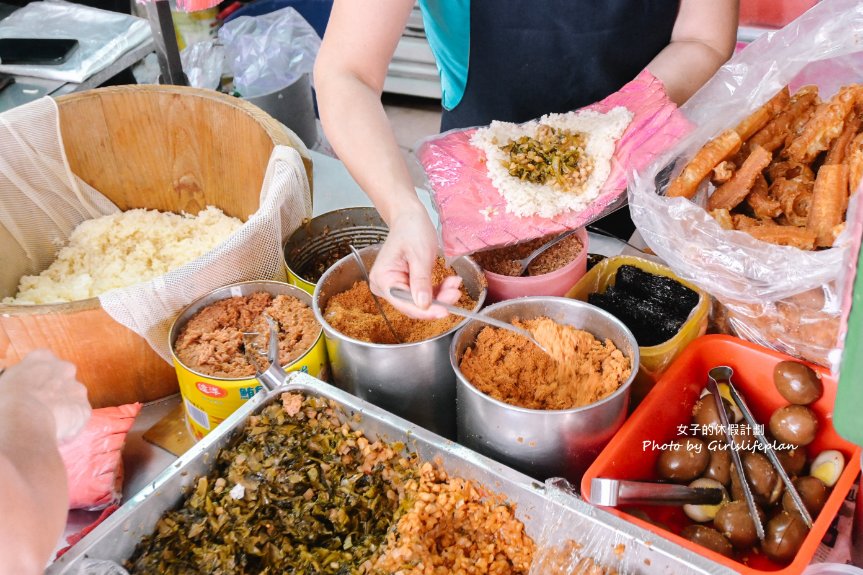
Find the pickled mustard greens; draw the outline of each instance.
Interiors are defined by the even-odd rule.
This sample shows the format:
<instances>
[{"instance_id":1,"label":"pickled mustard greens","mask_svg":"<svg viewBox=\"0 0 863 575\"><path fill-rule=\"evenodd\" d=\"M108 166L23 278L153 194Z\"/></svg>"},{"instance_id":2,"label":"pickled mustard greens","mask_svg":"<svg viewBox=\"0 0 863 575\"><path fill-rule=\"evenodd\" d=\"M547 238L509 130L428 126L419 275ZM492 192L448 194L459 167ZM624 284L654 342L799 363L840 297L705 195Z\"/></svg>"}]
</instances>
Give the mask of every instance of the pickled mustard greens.
<instances>
[{"instance_id":1,"label":"pickled mustard greens","mask_svg":"<svg viewBox=\"0 0 863 575\"><path fill-rule=\"evenodd\" d=\"M179 509L167 513L159 521L154 532L141 542L127 566L131 573L292 574L350 575L368 572L389 529L404 512L403 484L416 475L417 464L402 457L403 444L373 443L338 419L336 405L325 399L287 393L251 419L237 443L219 453L215 470L201 479Z\"/></svg>"},{"instance_id":2,"label":"pickled mustard greens","mask_svg":"<svg viewBox=\"0 0 863 575\"><path fill-rule=\"evenodd\" d=\"M509 157L504 163L510 175L524 181L540 184L549 184L566 190L580 187L588 178L593 166L593 161L585 154L586 140L585 134L558 129L541 123L536 130L535 137L522 136L499 148Z\"/></svg>"}]
</instances>

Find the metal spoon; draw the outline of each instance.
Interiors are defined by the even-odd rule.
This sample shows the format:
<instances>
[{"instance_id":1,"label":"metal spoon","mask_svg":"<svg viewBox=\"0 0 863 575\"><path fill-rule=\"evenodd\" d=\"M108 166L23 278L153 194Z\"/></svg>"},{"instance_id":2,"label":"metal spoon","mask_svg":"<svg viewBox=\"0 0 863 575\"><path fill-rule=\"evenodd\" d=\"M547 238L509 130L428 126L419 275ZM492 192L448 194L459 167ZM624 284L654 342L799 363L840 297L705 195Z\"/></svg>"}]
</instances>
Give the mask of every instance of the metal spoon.
<instances>
[{"instance_id":1,"label":"metal spoon","mask_svg":"<svg viewBox=\"0 0 863 575\"><path fill-rule=\"evenodd\" d=\"M443 307L452 314L486 323L502 329L511 331L526 338L532 343L538 347L545 353L553 357L551 353L536 340L530 332L522 328L517 327L510 323L495 319L486 315L471 312L459 307L441 302L433 299L431 303ZM394 297L409 302L413 303L413 299L410 293L406 290L394 287L390 289L390 294Z\"/></svg>"},{"instance_id":2,"label":"metal spoon","mask_svg":"<svg viewBox=\"0 0 863 575\"><path fill-rule=\"evenodd\" d=\"M351 251L358 264L359 268L364 279L369 286L370 293L385 323L391 332L396 342L399 344L403 343L396 332L393 326L390 322L379 299L371 290L370 279L366 268L361 256L358 251L353 245L348 245Z\"/></svg>"},{"instance_id":3,"label":"metal spoon","mask_svg":"<svg viewBox=\"0 0 863 575\"><path fill-rule=\"evenodd\" d=\"M531 252L529 255L516 261L520 266L518 276L524 276L528 271L530 264L540 255L552 247L578 231L578 229L574 229L563 233L550 240Z\"/></svg>"}]
</instances>

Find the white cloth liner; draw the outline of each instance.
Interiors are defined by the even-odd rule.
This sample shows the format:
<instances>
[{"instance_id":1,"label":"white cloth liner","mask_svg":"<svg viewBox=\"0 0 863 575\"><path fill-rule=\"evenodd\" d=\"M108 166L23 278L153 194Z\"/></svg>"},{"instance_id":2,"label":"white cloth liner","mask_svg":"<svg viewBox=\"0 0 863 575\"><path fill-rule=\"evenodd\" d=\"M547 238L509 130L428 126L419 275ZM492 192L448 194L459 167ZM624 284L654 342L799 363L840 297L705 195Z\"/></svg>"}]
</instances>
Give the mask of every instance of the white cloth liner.
<instances>
[{"instance_id":1,"label":"white cloth liner","mask_svg":"<svg viewBox=\"0 0 863 575\"><path fill-rule=\"evenodd\" d=\"M286 279L281 248L287 238L311 213L311 194L302 159L297 151L287 146L276 146L270 157L260 196L260 207L237 231L208 253L160 277L102 294L99 298L101 305L112 318L146 339L152 348L170 364L171 358L167 333L174 318L191 301L229 283L259 279ZM37 274L49 266L75 227L85 220L118 212L118 208L106 197L72 173L65 156L56 102L50 98L43 98L0 115L0 215L0 223L12 236L14 243L3 248L10 257L26 257L29 263L26 273Z\"/></svg>"}]
</instances>

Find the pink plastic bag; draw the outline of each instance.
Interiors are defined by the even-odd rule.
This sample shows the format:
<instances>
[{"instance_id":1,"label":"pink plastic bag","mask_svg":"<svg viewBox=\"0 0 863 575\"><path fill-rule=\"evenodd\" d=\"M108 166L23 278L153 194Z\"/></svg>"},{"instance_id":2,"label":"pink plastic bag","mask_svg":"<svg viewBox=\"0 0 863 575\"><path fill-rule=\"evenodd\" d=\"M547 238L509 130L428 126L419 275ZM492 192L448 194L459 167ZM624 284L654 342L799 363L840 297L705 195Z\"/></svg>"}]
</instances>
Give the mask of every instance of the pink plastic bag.
<instances>
[{"instance_id":1,"label":"pink plastic bag","mask_svg":"<svg viewBox=\"0 0 863 575\"><path fill-rule=\"evenodd\" d=\"M67 471L70 509L100 510L120 501L122 494L122 450L128 432L141 408L140 402L116 407L110 407L93 410L91 418L82 432L70 442L60 446L60 452Z\"/></svg>"},{"instance_id":2,"label":"pink plastic bag","mask_svg":"<svg viewBox=\"0 0 863 575\"><path fill-rule=\"evenodd\" d=\"M584 226L624 205L627 172L634 169L642 169L658 154L672 146L690 130L690 124L666 95L662 83L646 70L617 92L586 108L603 113L622 105L633 113L633 119L616 146L610 173L598 198L585 210L564 212L552 218L520 217L506 213L506 203L487 175L484 153L469 143L475 128L451 131L426 140L418 147L417 156L427 175L434 203L439 216L444 251L447 256L458 256L493 247L513 244L546 235Z\"/></svg>"}]
</instances>

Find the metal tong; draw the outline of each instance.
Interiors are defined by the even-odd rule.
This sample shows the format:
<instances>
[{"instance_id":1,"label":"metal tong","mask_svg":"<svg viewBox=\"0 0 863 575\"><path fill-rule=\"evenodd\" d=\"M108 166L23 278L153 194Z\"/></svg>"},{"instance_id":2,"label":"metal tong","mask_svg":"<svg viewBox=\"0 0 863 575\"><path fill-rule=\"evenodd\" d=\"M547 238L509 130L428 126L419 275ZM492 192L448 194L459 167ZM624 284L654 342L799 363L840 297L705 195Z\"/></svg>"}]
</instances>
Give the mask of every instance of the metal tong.
<instances>
[{"instance_id":1,"label":"metal tong","mask_svg":"<svg viewBox=\"0 0 863 575\"><path fill-rule=\"evenodd\" d=\"M379 299L371 290L371 285L369 276L366 268L361 256L358 251L353 245L349 245L352 254L357 262L362 275L369 287L370 292L379 312L383 318L386 325L391 332L396 342L399 344L403 343L399 337L393 326L390 322Z\"/></svg>"},{"instance_id":2,"label":"metal tong","mask_svg":"<svg viewBox=\"0 0 863 575\"><path fill-rule=\"evenodd\" d=\"M499 320L486 315L475 313L453 305L447 304L433 298L431 303L445 308L449 313L481 322L503 329L511 331L521 336L526 338L544 352L549 355L551 354L529 331L518 327L510 323ZM403 289L394 287L390 289L390 293L393 297L409 302L413 302L413 298L409 292Z\"/></svg>"},{"instance_id":3,"label":"metal tong","mask_svg":"<svg viewBox=\"0 0 863 575\"><path fill-rule=\"evenodd\" d=\"M721 366L711 369L708 375L708 390L713 393L726 435L730 439L728 428L727 416L718 389L718 382L727 384L732 398L758 441L763 448L766 456L782 480L786 490L790 495L795 506L808 528L812 528L813 521L793 483L776 455L772 445L759 430L759 426L752 413L732 382L733 369L727 366ZM751 491L747 482L736 450L732 449L732 456L747 500L747 504L752 515L759 533L759 538L763 540L763 528L754 507Z\"/></svg>"},{"instance_id":4,"label":"metal tong","mask_svg":"<svg viewBox=\"0 0 863 575\"><path fill-rule=\"evenodd\" d=\"M723 368L715 368L709 371L707 389L713 394L720 420L721 428L731 455L734 469L738 477L750 515L754 523L757 535L760 541L764 541L765 537L764 527L758 512L750 486L745 476L742 461L731 434L728 416L723 404L716 377L723 381L730 380L730 373L726 379L723 372L717 371ZM726 368L730 372L730 368Z\"/></svg>"},{"instance_id":5,"label":"metal tong","mask_svg":"<svg viewBox=\"0 0 863 575\"><path fill-rule=\"evenodd\" d=\"M589 499L590 504L605 506L613 506L634 504L649 505L683 505L687 504L704 505L717 505L723 501L723 492L720 488L700 487L689 487L684 485L665 483L638 481L621 480L609 478L592 478Z\"/></svg>"}]
</instances>

